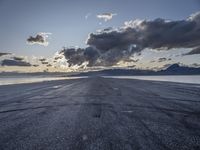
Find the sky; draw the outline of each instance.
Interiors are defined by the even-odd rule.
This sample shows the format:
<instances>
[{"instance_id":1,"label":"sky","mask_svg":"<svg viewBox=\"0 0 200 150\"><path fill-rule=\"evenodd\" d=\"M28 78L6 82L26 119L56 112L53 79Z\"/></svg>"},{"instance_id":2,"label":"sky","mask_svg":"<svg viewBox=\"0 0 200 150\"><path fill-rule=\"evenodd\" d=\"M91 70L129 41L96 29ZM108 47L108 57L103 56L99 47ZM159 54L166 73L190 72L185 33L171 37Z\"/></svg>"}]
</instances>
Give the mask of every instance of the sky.
<instances>
[{"instance_id":1,"label":"sky","mask_svg":"<svg viewBox=\"0 0 200 150\"><path fill-rule=\"evenodd\" d=\"M137 19L144 20L142 19L153 20L160 18L172 21L186 20L190 15L200 11L200 0L122 0L75 0L71 1L67 0L0 0L0 52L7 52L25 56L37 56L52 57L56 52L61 50L64 47L76 47L85 48L91 45L97 47L96 43L88 42L88 36L92 33L96 33L100 30L106 29L110 27L117 29L123 28L125 22L132 21ZM151 54L147 51L141 59L145 58L144 62L160 55L158 54ZM198 61L199 54L198 56L189 56L184 58L186 63L191 59L193 64ZM178 53L189 46L183 47L175 46L175 48L179 48ZM151 49L160 47L154 47L151 46L143 48ZM171 52L167 54L167 56L172 55L178 55ZM137 60L142 56L138 56ZM178 61L181 58L177 58Z\"/></svg>"}]
</instances>

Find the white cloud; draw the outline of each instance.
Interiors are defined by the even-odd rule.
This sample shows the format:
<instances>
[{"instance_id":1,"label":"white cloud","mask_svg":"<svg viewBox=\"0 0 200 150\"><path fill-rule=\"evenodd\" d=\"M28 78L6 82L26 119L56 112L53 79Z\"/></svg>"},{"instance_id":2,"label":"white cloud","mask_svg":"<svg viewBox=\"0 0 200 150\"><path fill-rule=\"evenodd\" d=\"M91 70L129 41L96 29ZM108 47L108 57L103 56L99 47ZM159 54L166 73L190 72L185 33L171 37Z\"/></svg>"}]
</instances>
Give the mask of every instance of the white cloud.
<instances>
[{"instance_id":1,"label":"white cloud","mask_svg":"<svg viewBox=\"0 0 200 150\"><path fill-rule=\"evenodd\" d=\"M85 16L86 21L92 14L91 13L87 13Z\"/></svg>"},{"instance_id":2,"label":"white cloud","mask_svg":"<svg viewBox=\"0 0 200 150\"><path fill-rule=\"evenodd\" d=\"M106 22L112 19L113 17L114 16L118 14L108 13L105 13L97 15L97 18L102 19Z\"/></svg>"}]
</instances>

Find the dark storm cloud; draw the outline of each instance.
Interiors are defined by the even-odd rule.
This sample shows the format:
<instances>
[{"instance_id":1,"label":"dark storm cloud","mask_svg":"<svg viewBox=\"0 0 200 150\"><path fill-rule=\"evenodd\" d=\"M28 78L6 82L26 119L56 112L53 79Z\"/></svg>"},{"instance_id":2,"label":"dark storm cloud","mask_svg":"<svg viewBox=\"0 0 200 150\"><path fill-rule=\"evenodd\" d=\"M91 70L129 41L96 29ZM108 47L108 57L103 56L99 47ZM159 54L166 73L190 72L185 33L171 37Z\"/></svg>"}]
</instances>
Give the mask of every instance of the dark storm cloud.
<instances>
[{"instance_id":1,"label":"dark storm cloud","mask_svg":"<svg viewBox=\"0 0 200 150\"><path fill-rule=\"evenodd\" d=\"M81 66L84 62L87 62L87 66L89 67L96 66L111 66L115 65L121 60L128 62L132 62L136 63L139 59L135 60L130 60L129 57L132 52L126 51L127 50L116 49L110 50L105 53L94 47L88 47L86 48L64 48L61 52L60 50L60 54L64 55L64 56L67 61L69 65L69 67L71 67L75 65ZM62 57L61 56L57 56L53 59L55 59L55 62L60 59L62 59Z\"/></svg>"},{"instance_id":2,"label":"dark storm cloud","mask_svg":"<svg viewBox=\"0 0 200 150\"><path fill-rule=\"evenodd\" d=\"M85 61L89 61L88 66L111 66L115 65L121 61L129 62L130 58L134 54L140 54L145 49L166 50L170 50L178 48L191 48L200 47L200 12L192 15L188 18L184 20L172 21L161 19L156 19L151 21L147 20L137 20L126 22L124 26L120 28L115 29L111 28L107 28L96 33L91 33L88 38L86 42L90 49L80 49L82 48L74 49L65 49L64 54L65 57L70 66L83 64ZM167 59L165 60L159 60L162 61L166 61Z\"/></svg>"},{"instance_id":3,"label":"dark storm cloud","mask_svg":"<svg viewBox=\"0 0 200 150\"><path fill-rule=\"evenodd\" d=\"M200 45L200 13L196 13L187 19L178 21L170 21L162 19L157 19L152 21L142 20L138 20L126 22L124 27L111 31L106 31L98 33L91 33L87 41L87 44L92 45L104 52L108 51L111 49L126 49L133 44L137 46L133 51L140 51L145 48L160 49L183 48L190 48L195 47Z\"/></svg>"},{"instance_id":4,"label":"dark storm cloud","mask_svg":"<svg viewBox=\"0 0 200 150\"><path fill-rule=\"evenodd\" d=\"M63 54L69 65L69 67L73 66L74 65L80 65L85 62L88 62L88 65L86 66L94 66L98 57L99 57L99 53L97 49L93 47L89 47L85 48L65 48L59 53L62 54Z\"/></svg>"},{"instance_id":5,"label":"dark storm cloud","mask_svg":"<svg viewBox=\"0 0 200 150\"><path fill-rule=\"evenodd\" d=\"M52 33L46 33L40 32L42 33L38 33L35 37L31 36L27 39L27 42L30 44L37 44L45 46L48 46L49 42L48 43L47 39L49 35L50 34Z\"/></svg>"},{"instance_id":6,"label":"dark storm cloud","mask_svg":"<svg viewBox=\"0 0 200 150\"><path fill-rule=\"evenodd\" d=\"M119 62L121 61L126 62L130 62L135 63L138 61L132 60L131 61L130 56L134 53L132 52L135 48L134 47L130 47L126 49L122 47L118 48L109 49L108 51L106 51L99 50L101 53L100 58L99 56L98 61L96 64L96 65L101 66L111 66L115 65Z\"/></svg>"},{"instance_id":7,"label":"dark storm cloud","mask_svg":"<svg viewBox=\"0 0 200 150\"><path fill-rule=\"evenodd\" d=\"M88 66L93 66L96 62L96 61L99 56L99 52L96 48L92 47L89 47L85 48L85 49L83 54L86 61L88 61Z\"/></svg>"},{"instance_id":8,"label":"dark storm cloud","mask_svg":"<svg viewBox=\"0 0 200 150\"><path fill-rule=\"evenodd\" d=\"M195 48L189 52L185 54L182 55L189 55L200 54L200 47L196 47L198 48Z\"/></svg>"}]
</instances>

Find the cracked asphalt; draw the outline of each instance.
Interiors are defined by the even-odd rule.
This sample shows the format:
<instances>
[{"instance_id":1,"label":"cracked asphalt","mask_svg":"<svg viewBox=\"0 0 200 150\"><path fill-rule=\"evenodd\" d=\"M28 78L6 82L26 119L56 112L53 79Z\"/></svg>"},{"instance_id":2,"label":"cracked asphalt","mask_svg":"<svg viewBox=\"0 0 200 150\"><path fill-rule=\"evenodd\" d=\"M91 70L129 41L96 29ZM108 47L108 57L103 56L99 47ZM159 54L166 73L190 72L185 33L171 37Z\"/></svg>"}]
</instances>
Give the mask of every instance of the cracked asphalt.
<instances>
[{"instance_id":1,"label":"cracked asphalt","mask_svg":"<svg viewBox=\"0 0 200 150\"><path fill-rule=\"evenodd\" d=\"M97 77L67 80L52 81L36 83L9 85L0 86L0 149L3 150L200 150L200 86L193 84L174 83L155 81L148 81L129 79L120 79Z\"/></svg>"}]
</instances>

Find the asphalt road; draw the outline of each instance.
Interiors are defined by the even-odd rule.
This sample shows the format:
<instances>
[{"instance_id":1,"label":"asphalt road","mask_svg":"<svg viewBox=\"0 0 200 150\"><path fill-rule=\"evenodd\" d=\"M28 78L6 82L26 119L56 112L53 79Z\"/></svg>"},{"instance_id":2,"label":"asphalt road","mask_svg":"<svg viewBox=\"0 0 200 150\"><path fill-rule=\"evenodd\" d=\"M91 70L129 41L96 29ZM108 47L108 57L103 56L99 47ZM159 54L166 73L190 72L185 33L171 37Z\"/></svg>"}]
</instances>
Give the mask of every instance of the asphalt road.
<instances>
[{"instance_id":1,"label":"asphalt road","mask_svg":"<svg viewBox=\"0 0 200 150\"><path fill-rule=\"evenodd\" d=\"M162 82L125 79L114 79L95 77L93 78L53 81L38 83L15 85L0 86L0 150L200 150L200 85Z\"/></svg>"}]
</instances>

